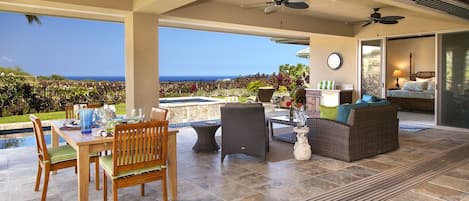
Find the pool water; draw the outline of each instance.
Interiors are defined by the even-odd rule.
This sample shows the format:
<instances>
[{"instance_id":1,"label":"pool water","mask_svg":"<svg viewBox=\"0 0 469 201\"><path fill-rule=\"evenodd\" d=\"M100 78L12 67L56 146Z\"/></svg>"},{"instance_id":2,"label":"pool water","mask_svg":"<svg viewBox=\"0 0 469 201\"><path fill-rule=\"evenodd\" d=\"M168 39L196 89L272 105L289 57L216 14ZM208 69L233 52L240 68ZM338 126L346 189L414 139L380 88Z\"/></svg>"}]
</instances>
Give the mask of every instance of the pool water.
<instances>
[{"instance_id":1,"label":"pool water","mask_svg":"<svg viewBox=\"0 0 469 201\"><path fill-rule=\"evenodd\" d=\"M36 140L33 134L24 134L26 135L16 137L8 138L4 138L0 139L0 149L14 148L16 147L35 146L36 146ZM51 143L51 135L44 135L44 139L45 137L46 144L50 145ZM59 142L66 142L61 138L59 138Z\"/></svg>"}]
</instances>

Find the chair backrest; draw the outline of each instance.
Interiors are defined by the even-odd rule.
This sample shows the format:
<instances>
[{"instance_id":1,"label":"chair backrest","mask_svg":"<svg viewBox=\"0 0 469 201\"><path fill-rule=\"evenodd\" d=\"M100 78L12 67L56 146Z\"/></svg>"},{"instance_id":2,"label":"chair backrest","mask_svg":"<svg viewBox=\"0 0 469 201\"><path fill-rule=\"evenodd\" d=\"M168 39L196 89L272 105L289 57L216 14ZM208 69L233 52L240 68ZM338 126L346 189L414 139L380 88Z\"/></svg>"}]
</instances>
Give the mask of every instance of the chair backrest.
<instances>
[{"instance_id":1,"label":"chair backrest","mask_svg":"<svg viewBox=\"0 0 469 201\"><path fill-rule=\"evenodd\" d=\"M154 107L152 107L150 118L150 121L158 121L167 120L167 117L168 109L164 108Z\"/></svg>"},{"instance_id":2,"label":"chair backrest","mask_svg":"<svg viewBox=\"0 0 469 201\"><path fill-rule=\"evenodd\" d=\"M90 109L97 108L103 107L103 105L98 103L97 104L91 103L87 103L86 106L86 108L92 108Z\"/></svg>"},{"instance_id":3,"label":"chair backrest","mask_svg":"<svg viewBox=\"0 0 469 201\"><path fill-rule=\"evenodd\" d=\"M264 157L268 140L267 128L266 125L264 108L261 103L244 104L242 103L227 103L225 106L221 107L222 137L222 154L241 153Z\"/></svg>"},{"instance_id":4,"label":"chair backrest","mask_svg":"<svg viewBox=\"0 0 469 201\"><path fill-rule=\"evenodd\" d=\"M382 130L383 126L394 124L398 121L397 114L397 106L390 104L391 105L370 106L362 108L356 108L352 109L349 116L348 123L351 127L363 128L367 129L371 128L375 128L378 130Z\"/></svg>"},{"instance_id":5,"label":"chair backrest","mask_svg":"<svg viewBox=\"0 0 469 201\"><path fill-rule=\"evenodd\" d=\"M259 88L258 91L257 96L257 100L260 102L270 102L272 98L273 94L275 90L274 88Z\"/></svg>"},{"instance_id":6,"label":"chair backrest","mask_svg":"<svg viewBox=\"0 0 469 201\"><path fill-rule=\"evenodd\" d=\"M43 130L41 120L34 115L31 114L30 117L31 122L32 120L33 126L33 130L35 135L37 148L37 153L40 161L48 161L49 159L46 142L44 138Z\"/></svg>"},{"instance_id":7,"label":"chair backrest","mask_svg":"<svg viewBox=\"0 0 469 201\"><path fill-rule=\"evenodd\" d=\"M158 165L165 165L166 163L167 148L168 128L168 121L149 121L149 122L130 124L121 124L116 126L114 134L113 152L113 176L117 175L121 172L137 169L152 167Z\"/></svg>"},{"instance_id":8,"label":"chair backrest","mask_svg":"<svg viewBox=\"0 0 469 201\"><path fill-rule=\"evenodd\" d=\"M73 119L77 119L76 116L75 110L74 109L74 105L65 105L65 119L69 120Z\"/></svg>"}]
</instances>

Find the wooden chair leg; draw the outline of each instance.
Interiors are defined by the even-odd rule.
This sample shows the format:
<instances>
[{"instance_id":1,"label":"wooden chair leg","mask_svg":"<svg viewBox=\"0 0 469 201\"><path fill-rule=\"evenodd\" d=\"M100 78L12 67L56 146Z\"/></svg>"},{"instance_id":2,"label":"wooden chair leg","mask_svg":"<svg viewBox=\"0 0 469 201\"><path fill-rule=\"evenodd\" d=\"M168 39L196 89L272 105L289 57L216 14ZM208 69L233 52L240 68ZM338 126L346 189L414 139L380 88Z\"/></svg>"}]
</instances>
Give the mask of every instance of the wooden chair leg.
<instances>
[{"instance_id":1,"label":"wooden chair leg","mask_svg":"<svg viewBox=\"0 0 469 201\"><path fill-rule=\"evenodd\" d=\"M145 184L141 184L141 196L144 196L145 192Z\"/></svg>"},{"instance_id":2,"label":"wooden chair leg","mask_svg":"<svg viewBox=\"0 0 469 201\"><path fill-rule=\"evenodd\" d=\"M42 174L42 168L40 162L41 161L38 161L38 165L37 174L35 188L34 190L37 192L39 191L39 186Z\"/></svg>"},{"instance_id":3,"label":"wooden chair leg","mask_svg":"<svg viewBox=\"0 0 469 201\"><path fill-rule=\"evenodd\" d=\"M45 168L45 175L43 187L41 201L46 201L47 192L48 188L49 177L50 173L50 169L49 165L46 165Z\"/></svg>"},{"instance_id":4,"label":"wooden chair leg","mask_svg":"<svg viewBox=\"0 0 469 201\"><path fill-rule=\"evenodd\" d=\"M95 178L96 190L99 191L99 160L100 159L96 158L95 163Z\"/></svg>"},{"instance_id":5,"label":"wooden chair leg","mask_svg":"<svg viewBox=\"0 0 469 201\"><path fill-rule=\"evenodd\" d=\"M112 189L113 193L112 191L113 197L113 201L118 201L118 191L116 183L113 181L112 184Z\"/></svg>"},{"instance_id":6,"label":"wooden chair leg","mask_svg":"<svg viewBox=\"0 0 469 201\"><path fill-rule=\"evenodd\" d=\"M77 166L75 166L75 174L77 174Z\"/></svg>"},{"instance_id":7,"label":"wooden chair leg","mask_svg":"<svg viewBox=\"0 0 469 201\"><path fill-rule=\"evenodd\" d=\"M107 201L107 179L105 171L103 171L103 197L104 199L102 200Z\"/></svg>"},{"instance_id":8,"label":"wooden chair leg","mask_svg":"<svg viewBox=\"0 0 469 201\"><path fill-rule=\"evenodd\" d=\"M168 200L167 185L166 171L164 171L162 178L162 186L163 200L166 201Z\"/></svg>"}]
</instances>

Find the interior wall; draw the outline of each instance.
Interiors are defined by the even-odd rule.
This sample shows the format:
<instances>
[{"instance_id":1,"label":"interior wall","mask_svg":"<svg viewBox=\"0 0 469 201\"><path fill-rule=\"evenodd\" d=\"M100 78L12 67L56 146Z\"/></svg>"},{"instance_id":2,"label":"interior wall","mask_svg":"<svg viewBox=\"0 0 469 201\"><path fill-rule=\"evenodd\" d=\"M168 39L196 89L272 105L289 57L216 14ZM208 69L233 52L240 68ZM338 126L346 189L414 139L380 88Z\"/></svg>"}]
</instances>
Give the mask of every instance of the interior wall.
<instances>
[{"instance_id":1,"label":"interior wall","mask_svg":"<svg viewBox=\"0 0 469 201\"><path fill-rule=\"evenodd\" d=\"M353 84L354 90L353 97L353 101L356 101L357 91L357 39L350 37L345 37L325 35L315 35L310 35L310 84L311 88L317 88L317 83L323 80L334 80L336 83ZM333 52L337 52L341 54L343 59L343 64L339 69L335 70L330 69L327 65L327 61L328 55Z\"/></svg>"},{"instance_id":2,"label":"interior wall","mask_svg":"<svg viewBox=\"0 0 469 201\"><path fill-rule=\"evenodd\" d=\"M396 83L395 77L393 77L393 71L398 68L404 75L401 77L399 77L399 83L401 88L405 82L410 79L410 53L412 53L412 71L413 73L421 71L435 71L435 36L429 37L411 38L405 39L401 39L389 40L386 42L387 46L386 73L386 84L387 88L394 88Z\"/></svg>"}]
</instances>

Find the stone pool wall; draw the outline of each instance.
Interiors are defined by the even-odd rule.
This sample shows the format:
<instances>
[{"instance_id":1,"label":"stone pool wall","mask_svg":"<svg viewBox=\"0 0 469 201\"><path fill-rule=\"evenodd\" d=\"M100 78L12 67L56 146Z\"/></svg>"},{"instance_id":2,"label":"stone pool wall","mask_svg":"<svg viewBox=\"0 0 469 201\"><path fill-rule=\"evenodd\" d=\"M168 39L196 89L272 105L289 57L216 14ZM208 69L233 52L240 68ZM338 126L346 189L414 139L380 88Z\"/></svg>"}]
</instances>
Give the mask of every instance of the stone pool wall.
<instances>
[{"instance_id":1,"label":"stone pool wall","mask_svg":"<svg viewBox=\"0 0 469 201\"><path fill-rule=\"evenodd\" d=\"M211 99L215 102L209 102L187 103L178 103L160 104L160 106L169 109L168 118L169 122L174 126L178 127L183 126L187 126L191 122L220 119L221 114L220 113L220 109L225 103L224 101L217 99ZM209 98L202 97L205 99L209 99Z\"/></svg>"}]
</instances>

